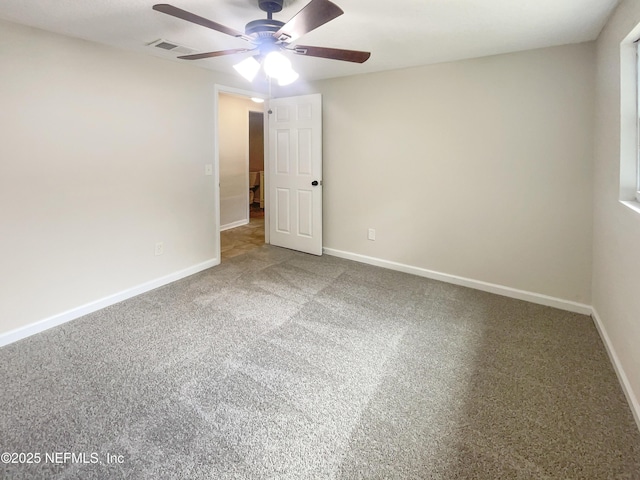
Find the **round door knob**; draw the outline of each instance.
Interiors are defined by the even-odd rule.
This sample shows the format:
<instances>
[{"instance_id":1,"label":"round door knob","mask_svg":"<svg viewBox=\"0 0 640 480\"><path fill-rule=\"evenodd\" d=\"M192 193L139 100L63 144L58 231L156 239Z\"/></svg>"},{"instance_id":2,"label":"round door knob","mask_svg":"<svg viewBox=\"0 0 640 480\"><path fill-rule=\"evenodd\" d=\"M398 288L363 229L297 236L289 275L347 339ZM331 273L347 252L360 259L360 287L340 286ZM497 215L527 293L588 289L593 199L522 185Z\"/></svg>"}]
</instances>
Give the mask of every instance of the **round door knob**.
<instances>
[{"instance_id":1,"label":"round door knob","mask_svg":"<svg viewBox=\"0 0 640 480\"><path fill-rule=\"evenodd\" d=\"M318 185L318 181L314 180L314 182L313 180L311 184L312 186L316 186Z\"/></svg>"}]
</instances>

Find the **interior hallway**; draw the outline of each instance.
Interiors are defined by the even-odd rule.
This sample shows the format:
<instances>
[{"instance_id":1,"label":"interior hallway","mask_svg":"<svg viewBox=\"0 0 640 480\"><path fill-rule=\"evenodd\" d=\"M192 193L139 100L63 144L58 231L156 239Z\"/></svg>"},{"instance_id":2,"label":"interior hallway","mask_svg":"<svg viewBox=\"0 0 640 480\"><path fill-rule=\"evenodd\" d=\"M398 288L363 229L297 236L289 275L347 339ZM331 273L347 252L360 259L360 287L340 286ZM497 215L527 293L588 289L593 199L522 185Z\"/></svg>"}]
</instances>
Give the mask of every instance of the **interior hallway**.
<instances>
[{"instance_id":1,"label":"interior hallway","mask_svg":"<svg viewBox=\"0 0 640 480\"><path fill-rule=\"evenodd\" d=\"M222 261L250 251L265 244L264 223L264 210L252 204L250 212L250 220L249 224L227 230L221 232L220 238L221 246L221 259Z\"/></svg>"}]
</instances>

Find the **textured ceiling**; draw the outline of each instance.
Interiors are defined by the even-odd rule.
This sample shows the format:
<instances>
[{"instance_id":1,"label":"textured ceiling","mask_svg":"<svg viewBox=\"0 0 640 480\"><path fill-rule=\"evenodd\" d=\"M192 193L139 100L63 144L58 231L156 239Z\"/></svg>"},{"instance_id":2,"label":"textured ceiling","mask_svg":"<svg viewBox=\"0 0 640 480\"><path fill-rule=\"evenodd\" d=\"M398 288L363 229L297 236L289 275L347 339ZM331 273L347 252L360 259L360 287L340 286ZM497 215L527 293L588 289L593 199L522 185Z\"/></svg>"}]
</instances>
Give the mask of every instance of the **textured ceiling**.
<instances>
[{"instance_id":1,"label":"textured ceiling","mask_svg":"<svg viewBox=\"0 0 640 480\"><path fill-rule=\"evenodd\" d=\"M596 37L619 0L332 0L344 10L345 14L302 37L298 42L309 45L371 51L373 55L364 65L292 55L293 66L307 80L342 76L422 65L592 40ZM1 0L0 5L0 18L50 31L161 57L175 59L176 54L145 46L160 38L190 47L199 52L249 47L245 41L153 11L151 5L163 1L238 30L243 30L247 22L267 16L257 7L257 0ZM232 65L242 59L242 54L189 62L202 67L233 74ZM307 4L309 0L285 0L285 8L273 18L286 21Z\"/></svg>"}]
</instances>

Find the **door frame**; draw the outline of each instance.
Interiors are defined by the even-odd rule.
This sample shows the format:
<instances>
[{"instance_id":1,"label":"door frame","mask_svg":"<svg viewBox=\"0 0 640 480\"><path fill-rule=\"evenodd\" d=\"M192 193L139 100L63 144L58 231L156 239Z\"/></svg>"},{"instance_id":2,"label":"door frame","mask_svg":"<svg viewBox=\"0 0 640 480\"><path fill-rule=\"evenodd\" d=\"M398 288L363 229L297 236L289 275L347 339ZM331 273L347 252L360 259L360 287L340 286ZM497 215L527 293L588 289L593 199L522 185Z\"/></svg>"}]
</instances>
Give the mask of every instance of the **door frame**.
<instances>
[{"instance_id":1,"label":"door frame","mask_svg":"<svg viewBox=\"0 0 640 480\"><path fill-rule=\"evenodd\" d=\"M217 238L216 249L216 253L217 264L221 263L220 211L220 176L219 167L220 163L219 152L219 94L224 93L233 94L243 96L249 98L253 97L265 99L264 107L266 110L268 103L268 95L261 92L246 90L214 83L214 160L213 173L215 208L214 207L215 225L215 238ZM265 195L265 243L269 243L269 224L268 201ZM268 144L267 132L268 124L267 119L265 119L265 152L267 152ZM265 153L265 185L268 185L268 180L266 172L268 164L268 157Z\"/></svg>"}]
</instances>

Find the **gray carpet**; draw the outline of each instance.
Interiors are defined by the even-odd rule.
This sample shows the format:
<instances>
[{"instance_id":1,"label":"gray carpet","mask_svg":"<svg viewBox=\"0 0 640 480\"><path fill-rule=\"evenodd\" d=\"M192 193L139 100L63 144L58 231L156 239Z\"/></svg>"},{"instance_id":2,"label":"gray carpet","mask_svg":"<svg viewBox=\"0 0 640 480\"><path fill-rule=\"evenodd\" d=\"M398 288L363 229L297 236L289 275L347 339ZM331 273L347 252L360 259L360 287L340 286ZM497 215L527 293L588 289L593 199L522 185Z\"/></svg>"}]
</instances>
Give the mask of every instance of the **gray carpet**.
<instances>
[{"instance_id":1,"label":"gray carpet","mask_svg":"<svg viewBox=\"0 0 640 480\"><path fill-rule=\"evenodd\" d=\"M130 479L186 478L191 479L635 479L640 479L640 436L591 318L327 256L318 258L266 245L212 269L0 349L0 452L40 452L37 464L0 464L1 478ZM54 452L76 454L76 458L54 457Z\"/></svg>"}]
</instances>

